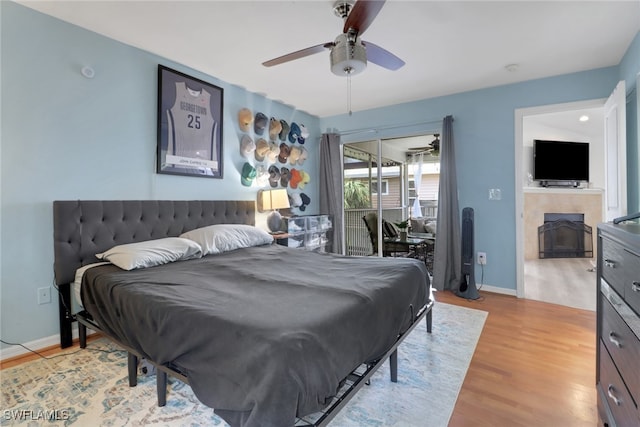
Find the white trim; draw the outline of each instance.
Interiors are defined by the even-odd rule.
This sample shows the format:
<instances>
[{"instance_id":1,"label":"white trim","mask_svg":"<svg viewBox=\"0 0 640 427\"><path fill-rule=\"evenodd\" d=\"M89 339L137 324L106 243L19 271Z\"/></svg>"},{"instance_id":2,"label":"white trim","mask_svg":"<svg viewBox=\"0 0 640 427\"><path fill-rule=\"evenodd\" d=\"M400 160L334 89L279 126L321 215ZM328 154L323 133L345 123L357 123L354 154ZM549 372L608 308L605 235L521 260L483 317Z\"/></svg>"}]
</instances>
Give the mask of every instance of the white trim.
<instances>
[{"instance_id":1,"label":"white trim","mask_svg":"<svg viewBox=\"0 0 640 427\"><path fill-rule=\"evenodd\" d=\"M516 296L519 298L524 298L524 201L524 191L522 179L523 169L522 159L523 153L523 121L525 116L535 115L573 110L589 108L604 108L605 98L582 101L548 105L535 107L514 109L515 133L514 137L515 145L515 156L514 160L515 166L515 224L516 228L515 232L516 242Z\"/></svg>"},{"instance_id":2,"label":"white trim","mask_svg":"<svg viewBox=\"0 0 640 427\"><path fill-rule=\"evenodd\" d=\"M378 182L380 182L384 185L382 185L384 191L380 194L384 196L389 194L389 180L387 179L383 179L380 181L376 180L372 180L371 184L372 186L375 182L376 186L375 190L372 188L372 195L379 195L379 194L376 190L379 190L378 186Z\"/></svg>"},{"instance_id":3,"label":"white trim","mask_svg":"<svg viewBox=\"0 0 640 427\"><path fill-rule=\"evenodd\" d=\"M508 295L513 296L517 296L515 290L494 286L492 286L484 284L477 284L477 288L482 288L478 290L494 293Z\"/></svg>"},{"instance_id":4,"label":"white trim","mask_svg":"<svg viewBox=\"0 0 640 427\"><path fill-rule=\"evenodd\" d=\"M58 334L57 334L42 338L25 343L20 343L32 350L39 351L55 345L60 346L60 335ZM4 361L8 359L30 353L29 351L18 345L0 349L0 361ZM72 330L72 335L73 339L78 339L78 329L77 324L74 324ZM97 333L94 331L87 328L87 336Z\"/></svg>"}]
</instances>

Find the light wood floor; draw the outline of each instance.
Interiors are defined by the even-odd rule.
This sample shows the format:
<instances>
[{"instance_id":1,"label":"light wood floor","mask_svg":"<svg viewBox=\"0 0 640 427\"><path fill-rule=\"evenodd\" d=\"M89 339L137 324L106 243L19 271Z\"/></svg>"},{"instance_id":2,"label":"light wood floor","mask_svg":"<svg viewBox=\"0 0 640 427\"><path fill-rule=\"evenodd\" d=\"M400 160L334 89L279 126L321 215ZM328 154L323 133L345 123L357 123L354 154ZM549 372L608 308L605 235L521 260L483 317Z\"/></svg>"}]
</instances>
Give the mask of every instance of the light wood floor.
<instances>
[{"instance_id":1,"label":"light wood floor","mask_svg":"<svg viewBox=\"0 0 640 427\"><path fill-rule=\"evenodd\" d=\"M461 390L450 422L449 427L500 426L518 427L547 426L597 426L597 418L595 378L595 342L596 316L594 311L578 309L481 291L481 300L468 301L450 292L436 292L435 297L437 301L483 310L489 314ZM433 316L437 318L437 304Z\"/></svg>"},{"instance_id":2,"label":"light wood floor","mask_svg":"<svg viewBox=\"0 0 640 427\"><path fill-rule=\"evenodd\" d=\"M468 301L449 292L435 292L437 301L483 310L489 314L458 398L449 427L502 426L516 427L559 426L596 426L597 420L595 381L595 312L481 291L481 300ZM3 363L3 369L38 357L29 356ZM56 347L44 353L51 355L59 352ZM437 304L433 313L437 318Z\"/></svg>"}]
</instances>

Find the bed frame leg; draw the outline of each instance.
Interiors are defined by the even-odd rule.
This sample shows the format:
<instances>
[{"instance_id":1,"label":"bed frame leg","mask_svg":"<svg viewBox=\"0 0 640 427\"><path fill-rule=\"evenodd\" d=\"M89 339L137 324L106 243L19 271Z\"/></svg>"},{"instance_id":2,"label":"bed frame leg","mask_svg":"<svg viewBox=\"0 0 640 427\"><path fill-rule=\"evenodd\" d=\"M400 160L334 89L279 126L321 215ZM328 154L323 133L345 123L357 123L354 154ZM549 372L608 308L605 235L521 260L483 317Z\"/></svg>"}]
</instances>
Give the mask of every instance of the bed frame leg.
<instances>
[{"instance_id":1,"label":"bed frame leg","mask_svg":"<svg viewBox=\"0 0 640 427\"><path fill-rule=\"evenodd\" d=\"M71 295L70 284L58 284L59 292L58 302L59 312L60 340L60 348L66 348L73 345L72 328L73 316L66 307L71 307Z\"/></svg>"},{"instance_id":2,"label":"bed frame leg","mask_svg":"<svg viewBox=\"0 0 640 427\"><path fill-rule=\"evenodd\" d=\"M87 327L83 324L79 322L78 321L78 326L79 342L80 348L86 348L87 344Z\"/></svg>"},{"instance_id":3,"label":"bed frame leg","mask_svg":"<svg viewBox=\"0 0 640 427\"><path fill-rule=\"evenodd\" d=\"M391 382L397 383L397 347L389 357Z\"/></svg>"},{"instance_id":4,"label":"bed frame leg","mask_svg":"<svg viewBox=\"0 0 640 427\"><path fill-rule=\"evenodd\" d=\"M134 388L137 384L137 373L138 357L129 351L128 356L128 370L129 386Z\"/></svg>"},{"instance_id":5,"label":"bed frame leg","mask_svg":"<svg viewBox=\"0 0 640 427\"><path fill-rule=\"evenodd\" d=\"M156 370L157 389L158 407L162 407L166 405L166 399L167 377L167 373L159 369Z\"/></svg>"}]
</instances>

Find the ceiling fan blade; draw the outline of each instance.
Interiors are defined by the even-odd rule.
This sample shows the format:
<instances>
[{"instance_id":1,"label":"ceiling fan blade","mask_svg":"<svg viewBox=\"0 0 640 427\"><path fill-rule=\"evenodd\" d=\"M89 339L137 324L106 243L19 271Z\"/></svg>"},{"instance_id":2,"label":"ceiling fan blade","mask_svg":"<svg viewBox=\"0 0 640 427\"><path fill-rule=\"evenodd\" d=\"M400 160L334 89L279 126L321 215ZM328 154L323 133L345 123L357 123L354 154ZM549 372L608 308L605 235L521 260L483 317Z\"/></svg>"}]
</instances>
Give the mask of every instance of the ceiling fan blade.
<instances>
[{"instance_id":1,"label":"ceiling fan blade","mask_svg":"<svg viewBox=\"0 0 640 427\"><path fill-rule=\"evenodd\" d=\"M333 47L334 43L332 42L328 42L293 52L270 60L263 62L262 65L268 67L281 64L287 62L298 59L318 53L323 51L327 48Z\"/></svg>"},{"instance_id":2,"label":"ceiling fan blade","mask_svg":"<svg viewBox=\"0 0 640 427\"><path fill-rule=\"evenodd\" d=\"M350 29L354 30L361 35L370 25L378 14L385 2L384 0L358 0L354 5L345 22L343 33L347 33Z\"/></svg>"},{"instance_id":3,"label":"ceiling fan blade","mask_svg":"<svg viewBox=\"0 0 640 427\"><path fill-rule=\"evenodd\" d=\"M400 68L405 65L405 62L390 52L378 46L373 43L366 41L362 41L366 48L367 60L387 69L392 70L396 70Z\"/></svg>"}]
</instances>

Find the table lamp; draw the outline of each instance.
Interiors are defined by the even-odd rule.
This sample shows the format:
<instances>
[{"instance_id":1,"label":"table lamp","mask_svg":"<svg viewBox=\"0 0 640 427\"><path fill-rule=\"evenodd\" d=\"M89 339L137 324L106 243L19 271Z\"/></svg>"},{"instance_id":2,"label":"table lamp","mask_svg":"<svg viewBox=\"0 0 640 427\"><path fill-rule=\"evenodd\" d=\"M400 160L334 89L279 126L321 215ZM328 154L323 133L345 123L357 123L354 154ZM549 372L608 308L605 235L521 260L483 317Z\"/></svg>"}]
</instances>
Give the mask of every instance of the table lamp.
<instances>
[{"instance_id":1,"label":"table lamp","mask_svg":"<svg viewBox=\"0 0 640 427\"><path fill-rule=\"evenodd\" d=\"M288 195L286 189L276 189L272 190L260 190L258 193L258 211L263 212L271 210L273 211L267 218L267 225L270 231L275 232L281 230L281 216L277 209L291 208L290 207Z\"/></svg>"}]
</instances>

